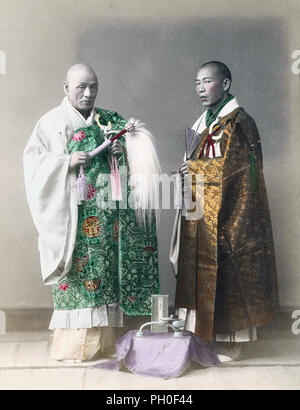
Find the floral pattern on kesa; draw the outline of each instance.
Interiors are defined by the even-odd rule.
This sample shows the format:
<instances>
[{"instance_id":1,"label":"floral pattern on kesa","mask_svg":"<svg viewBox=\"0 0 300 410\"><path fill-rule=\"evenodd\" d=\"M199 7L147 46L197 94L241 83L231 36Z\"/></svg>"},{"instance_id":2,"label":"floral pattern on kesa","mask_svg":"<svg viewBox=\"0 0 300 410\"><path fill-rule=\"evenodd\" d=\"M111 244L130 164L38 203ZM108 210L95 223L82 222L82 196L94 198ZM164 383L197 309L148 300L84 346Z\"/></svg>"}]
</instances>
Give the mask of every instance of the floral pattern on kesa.
<instances>
[{"instance_id":1,"label":"floral pattern on kesa","mask_svg":"<svg viewBox=\"0 0 300 410\"><path fill-rule=\"evenodd\" d=\"M114 223L113 228L113 238L116 242L118 240L119 232L119 222L118 220Z\"/></svg>"},{"instance_id":2,"label":"floral pattern on kesa","mask_svg":"<svg viewBox=\"0 0 300 410\"><path fill-rule=\"evenodd\" d=\"M63 291L66 291L68 288L69 287L67 283L60 283L59 285L59 289Z\"/></svg>"},{"instance_id":3,"label":"floral pattern on kesa","mask_svg":"<svg viewBox=\"0 0 300 410\"><path fill-rule=\"evenodd\" d=\"M82 130L79 131L74 134L72 139L74 140L72 141L79 142L77 141L82 141L86 136L85 132Z\"/></svg>"},{"instance_id":4,"label":"floral pattern on kesa","mask_svg":"<svg viewBox=\"0 0 300 410\"><path fill-rule=\"evenodd\" d=\"M92 199L94 197L96 193L96 189L90 184L88 184L87 189L87 197L88 199Z\"/></svg>"}]
</instances>

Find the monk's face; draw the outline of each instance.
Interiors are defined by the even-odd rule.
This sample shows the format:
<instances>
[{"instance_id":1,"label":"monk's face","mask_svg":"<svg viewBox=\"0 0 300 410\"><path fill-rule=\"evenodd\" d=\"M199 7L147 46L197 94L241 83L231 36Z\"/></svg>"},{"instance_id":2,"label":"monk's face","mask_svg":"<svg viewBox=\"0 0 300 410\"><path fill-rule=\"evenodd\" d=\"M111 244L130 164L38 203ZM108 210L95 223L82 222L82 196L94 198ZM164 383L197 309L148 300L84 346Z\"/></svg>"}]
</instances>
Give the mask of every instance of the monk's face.
<instances>
[{"instance_id":1,"label":"monk's face","mask_svg":"<svg viewBox=\"0 0 300 410\"><path fill-rule=\"evenodd\" d=\"M68 97L71 104L77 110L84 115L92 110L97 95L98 89L98 82L95 73L87 68L77 68L71 72L67 79L65 86L65 92Z\"/></svg>"},{"instance_id":2,"label":"monk's face","mask_svg":"<svg viewBox=\"0 0 300 410\"><path fill-rule=\"evenodd\" d=\"M214 110L224 98L229 88L227 80L223 78L219 71L217 67L208 65L200 69L197 74L195 82L196 91L200 98L201 103L205 108Z\"/></svg>"}]
</instances>

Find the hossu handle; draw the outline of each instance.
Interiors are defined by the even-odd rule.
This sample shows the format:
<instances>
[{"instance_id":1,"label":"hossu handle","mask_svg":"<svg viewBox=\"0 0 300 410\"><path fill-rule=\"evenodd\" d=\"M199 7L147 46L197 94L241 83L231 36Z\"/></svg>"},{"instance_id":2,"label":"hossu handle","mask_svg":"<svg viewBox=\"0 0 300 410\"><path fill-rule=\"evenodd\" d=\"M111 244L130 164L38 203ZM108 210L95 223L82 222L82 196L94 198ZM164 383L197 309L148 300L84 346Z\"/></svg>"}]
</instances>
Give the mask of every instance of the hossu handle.
<instances>
[{"instance_id":1,"label":"hossu handle","mask_svg":"<svg viewBox=\"0 0 300 410\"><path fill-rule=\"evenodd\" d=\"M102 144L92 151L89 152L89 156L92 158L93 158L98 154L103 151L111 145L111 140L109 139L108 139L102 143Z\"/></svg>"},{"instance_id":2,"label":"hossu handle","mask_svg":"<svg viewBox=\"0 0 300 410\"><path fill-rule=\"evenodd\" d=\"M100 146L93 150L94 151L89 152L89 156L92 158L110 146L112 142L119 138L120 137L128 131L125 129L124 129L116 135L114 136L110 139L108 139L101 144Z\"/></svg>"}]
</instances>

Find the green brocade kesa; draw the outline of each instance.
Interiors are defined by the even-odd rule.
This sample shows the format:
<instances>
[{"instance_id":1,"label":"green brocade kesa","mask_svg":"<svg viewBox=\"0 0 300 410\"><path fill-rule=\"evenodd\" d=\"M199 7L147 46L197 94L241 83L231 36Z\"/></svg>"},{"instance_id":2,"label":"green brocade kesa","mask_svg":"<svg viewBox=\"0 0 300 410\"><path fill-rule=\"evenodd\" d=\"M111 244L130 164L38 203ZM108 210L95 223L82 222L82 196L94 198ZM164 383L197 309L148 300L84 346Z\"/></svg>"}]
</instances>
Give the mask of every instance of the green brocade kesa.
<instances>
[{"instance_id":1,"label":"green brocade kesa","mask_svg":"<svg viewBox=\"0 0 300 410\"><path fill-rule=\"evenodd\" d=\"M151 315L151 295L159 293L159 279L156 222L154 216L151 224L139 225L136 220L135 211L127 203L127 209L117 201L112 201L110 185L110 169L108 153L107 149L92 159L89 167L85 167L85 171L88 199L83 204L78 206L78 223L76 243L73 255L72 268L66 277L53 287L54 310L69 310L95 307L110 303L119 303L122 308L127 315ZM68 146L70 154L79 151L91 151L105 141L103 130L95 123L89 127L78 129ZM110 120L113 130L122 130L127 122L115 112L101 109L96 109L100 116L99 121L101 125L107 125ZM126 155L122 154L119 160L119 169L128 169ZM123 198L130 195L130 189L127 185L127 175L122 186ZM122 135L120 139L121 144L125 147L125 139Z\"/></svg>"}]
</instances>

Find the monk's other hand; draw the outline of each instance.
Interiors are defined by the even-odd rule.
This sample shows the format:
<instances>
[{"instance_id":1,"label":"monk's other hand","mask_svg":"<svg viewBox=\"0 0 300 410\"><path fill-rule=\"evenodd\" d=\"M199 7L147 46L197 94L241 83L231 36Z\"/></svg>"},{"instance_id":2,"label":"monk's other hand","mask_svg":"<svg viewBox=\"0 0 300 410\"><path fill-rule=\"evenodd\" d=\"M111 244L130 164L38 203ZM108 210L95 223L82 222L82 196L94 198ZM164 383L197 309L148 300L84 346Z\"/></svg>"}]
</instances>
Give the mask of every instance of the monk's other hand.
<instances>
[{"instance_id":1,"label":"monk's other hand","mask_svg":"<svg viewBox=\"0 0 300 410\"><path fill-rule=\"evenodd\" d=\"M188 175L189 171L188 173L188 162L184 162L178 169L178 172L182 175Z\"/></svg>"},{"instance_id":2,"label":"monk's other hand","mask_svg":"<svg viewBox=\"0 0 300 410\"><path fill-rule=\"evenodd\" d=\"M86 152L81 151L77 151L71 155L70 164L70 168L72 169L76 167L77 166L89 166L91 161L90 155Z\"/></svg>"},{"instance_id":3,"label":"monk's other hand","mask_svg":"<svg viewBox=\"0 0 300 410\"><path fill-rule=\"evenodd\" d=\"M123 153L123 147L119 140L115 140L111 145L109 148L109 151L111 155L119 155Z\"/></svg>"}]
</instances>

